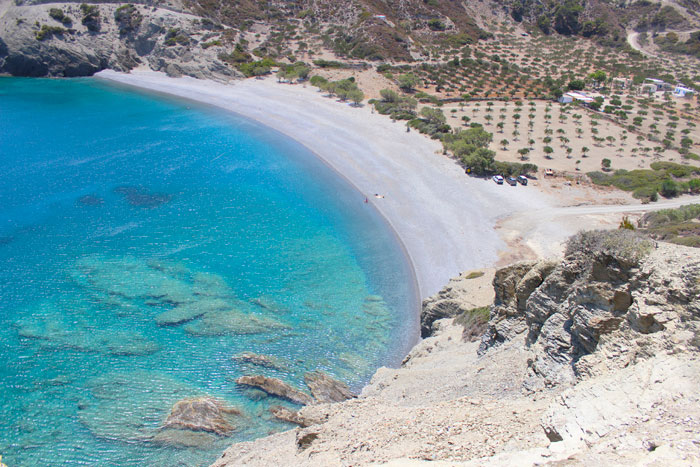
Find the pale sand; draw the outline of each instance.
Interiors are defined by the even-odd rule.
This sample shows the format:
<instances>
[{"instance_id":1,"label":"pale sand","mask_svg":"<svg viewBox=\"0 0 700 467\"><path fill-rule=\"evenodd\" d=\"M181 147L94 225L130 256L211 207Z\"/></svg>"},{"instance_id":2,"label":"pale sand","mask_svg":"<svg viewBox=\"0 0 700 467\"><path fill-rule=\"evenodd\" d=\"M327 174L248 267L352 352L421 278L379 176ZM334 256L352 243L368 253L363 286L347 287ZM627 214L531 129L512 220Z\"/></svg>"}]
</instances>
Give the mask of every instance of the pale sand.
<instances>
[{"instance_id":1,"label":"pale sand","mask_svg":"<svg viewBox=\"0 0 700 467\"><path fill-rule=\"evenodd\" d=\"M387 117L372 113L369 106L358 108L325 97L314 88L298 85L278 84L274 78L263 80L245 80L228 85L189 78L170 78L161 73L142 71L126 74L106 70L96 76L122 83L175 95L218 106L260 122L293 138L307 147L358 188L358 203L363 203L366 196L390 223L404 244L415 269L421 298L425 298L437 292L451 278L464 271L493 265L498 258L499 251L507 247L494 230L496 223L516 212L531 209L543 210L552 204L549 197L529 187L498 186L490 181L468 177L456 163L442 154L440 144L412 131L408 134L404 123L392 123ZM385 195L383 199L374 198L375 193Z\"/></svg>"},{"instance_id":2,"label":"pale sand","mask_svg":"<svg viewBox=\"0 0 700 467\"><path fill-rule=\"evenodd\" d=\"M594 204L623 204L630 202L628 196L607 196L596 190L586 193L575 187L562 187L554 190L535 181L528 187L497 185L491 181L467 176L455 162L442 154L440 144L414 131L407 133L404 122L393 123L388 117L372 113L370 106L356 107L326 97L311 86L279 84L273 76L263 80L251 79L228 84L190 78L170 78L160 72L136 71L129 74L103 70L98 77L150 90L171 94L224 108L261 123L289 136L304 145L359 189L358 203L363 203L366 197L390 223L405 247L415 270L421 299L429 298L460 272L488 267L531 256L547 257L560 254L564 239L581 229L615 228L624 213L698 202L693 197L643 207L579 206ZM515 247L519 251L506 257L501 254Z\"/></svg>"}]
</instances>

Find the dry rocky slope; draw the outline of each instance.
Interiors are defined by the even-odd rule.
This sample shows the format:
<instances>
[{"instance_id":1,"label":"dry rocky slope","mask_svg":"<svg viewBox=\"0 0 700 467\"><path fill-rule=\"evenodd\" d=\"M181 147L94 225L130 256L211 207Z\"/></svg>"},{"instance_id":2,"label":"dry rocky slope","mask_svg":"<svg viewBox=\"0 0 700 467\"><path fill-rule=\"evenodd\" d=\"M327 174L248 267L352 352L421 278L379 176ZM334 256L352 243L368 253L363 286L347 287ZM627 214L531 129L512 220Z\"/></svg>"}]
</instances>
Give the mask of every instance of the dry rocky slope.
<instances>
[{"instance_id":1,"label":"dry rocky slope","mask_svg":"<svg viewBox=\"0 0 700 467\"><path fill-rule=\"evenodd\" d=\"M475 305L471 291L477 291L488 275L466 274L452 281L441 293L425 302L423 315L439 319L428 326L433 335L418 343L399 369L380 368L359 398L332 404L315 403L286 416L300 425L296 429L230 447L214 466L263 465L409 465L439 461L436 465L698 465L700 461L700 297L700 254L696 249L646 241L626 231L583 233L570 240L563 260L521 262L499 270L492 277L495 296L484 335L474 339L471 330L456 324Z\"/></svg>"},{"instance_id":2,"label":"dry rocky slope","mask_svg":"<svg viewBox=\"0 0 700 467\"><path fill-rule=\"evenodd\" d=\"M0 0L0 72L18 76L88 76L104 69L128 71L141 65L174 76L186 75L223 81L236 77L239 73L219 60L220 47L206 47L207 39L225 34L228 28L186 13L142 5L58 3L30 5L16 5L10 0Z\"/></svg>"}]
</instances>

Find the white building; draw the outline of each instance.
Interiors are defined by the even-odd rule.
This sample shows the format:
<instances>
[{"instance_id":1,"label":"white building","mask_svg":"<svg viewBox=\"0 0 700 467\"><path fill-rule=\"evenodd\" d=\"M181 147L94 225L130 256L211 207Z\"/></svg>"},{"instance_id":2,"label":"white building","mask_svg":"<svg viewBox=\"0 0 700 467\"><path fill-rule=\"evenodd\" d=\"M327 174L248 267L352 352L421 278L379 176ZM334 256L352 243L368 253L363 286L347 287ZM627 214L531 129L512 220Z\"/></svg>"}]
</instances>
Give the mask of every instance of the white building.
<instances>
[{"instance_id":1,"label":"white building","mask_svg":"<svg viewBox=\"0 0 700 467\"><path fill-rule=\"evenodd\" d=\"M673 92L673 96L675 97L684 98L691 98L694 96L695 92L694 90L680 85L677 85L674 90Z\"/></svg>"},{"instance_id":2,"label":"white building","mask_svg":"<svg viewBox=\"0 0 700 467\"><path fill-rule=\"evenodd\" d=\"M558 99L559 102L564 104L573 102L574 100L582 102L585 104L589 104L595 101L595 99L582 92L571 91L564 94Z\"/></svg>"}]
</instances>

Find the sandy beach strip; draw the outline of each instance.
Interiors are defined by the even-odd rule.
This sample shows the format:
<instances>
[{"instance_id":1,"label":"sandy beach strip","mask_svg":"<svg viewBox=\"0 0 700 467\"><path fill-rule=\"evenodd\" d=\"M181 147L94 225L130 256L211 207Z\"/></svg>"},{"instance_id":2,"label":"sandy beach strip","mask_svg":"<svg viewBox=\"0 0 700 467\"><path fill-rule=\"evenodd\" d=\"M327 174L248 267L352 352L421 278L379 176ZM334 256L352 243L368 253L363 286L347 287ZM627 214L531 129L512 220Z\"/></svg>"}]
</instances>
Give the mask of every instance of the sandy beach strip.
<instances>
[{"instance_id":1,"label":"sandy beach strip","mask_svg":"<svg viewBox=\"0 0 700 467\"><path fill-rule=\"evenodd\" d=\"M328 98L312 86L281 84L272 77L262 80L249 79L228 84L190 78L171 78L161 73L149 71L134 71L128 74L104 70L96 75L101 78L145 89L169 94L221 107L270 127L300 142L353 184L358 190L358 203L363 203L366 196L389 222L403 243L413 264L421 298L425 298L437 292L453 277L466 270L492 266L498 259L498 252L507 247L494 229L498 221L519 213L548 209L553 203L552 198L531 187L497 185L491 181L468 177L455 162L442 154L440 144L414 131L407 132L405 122L393 122L387 117L372 113L370 106L356 107ZM555 237L564 238L568 232L563 232Z\"/></svg>"}]
</instances>

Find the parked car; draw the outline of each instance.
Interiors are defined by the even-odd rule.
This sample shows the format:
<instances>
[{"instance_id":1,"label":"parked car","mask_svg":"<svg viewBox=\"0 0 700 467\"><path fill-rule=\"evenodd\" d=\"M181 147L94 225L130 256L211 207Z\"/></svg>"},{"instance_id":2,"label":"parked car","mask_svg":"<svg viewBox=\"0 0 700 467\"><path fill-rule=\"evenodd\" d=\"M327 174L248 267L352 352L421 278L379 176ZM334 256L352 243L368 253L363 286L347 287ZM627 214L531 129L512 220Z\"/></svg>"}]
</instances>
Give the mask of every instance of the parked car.
<instances>
[{"instance_id":1,"label":"parked car","mask_svg":"<svg viewBox=\"0 0 700 467\"><path fill-rule=\"evenodd\" d=\"M511 176L506 179L506 180L508 184L512 186L516 186L517 184L517 179Z\"/></svg>"},{"instance_id":2,"label":"parked car","mask_svg":"<svg viewBox=\"0 0 700 467\"><path fill-rule=\"evenodd\" d=\"M553 170L551 169L545 169L544 175L547 176L553 176L554 174Z\"/></svg>"},{"instance_id":3,"label":"parked car","mask_svg":"<svg viewBox=\"0 0 700 467\"><path fill-rule=\"evenodd\" d=\"M525 176L521 175L517 177L517 181L521 184L523 185L527 185L528 184L528 180Z\"/></svg>"},{"instance_id":4,"label":"parked car","mask_svg":"<svg viewBox=\"0 0 700 467\"><path fill-rule=\"evenodd\" d=\"M499 175L494 175L493 177L493 181L498 184L503 184L504 180L503 176Z\"/></svg>"}]
</instances>

